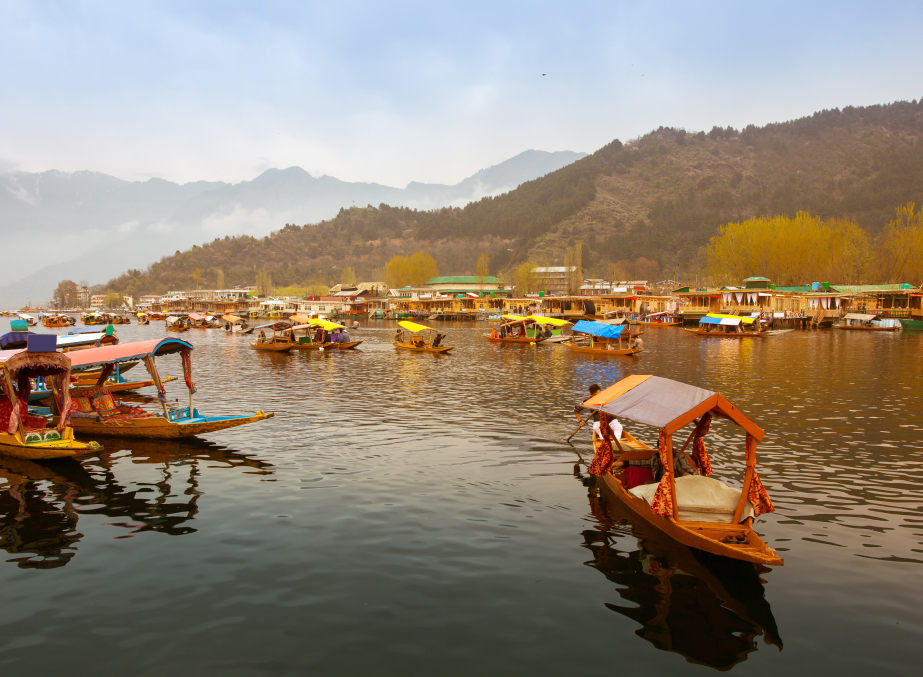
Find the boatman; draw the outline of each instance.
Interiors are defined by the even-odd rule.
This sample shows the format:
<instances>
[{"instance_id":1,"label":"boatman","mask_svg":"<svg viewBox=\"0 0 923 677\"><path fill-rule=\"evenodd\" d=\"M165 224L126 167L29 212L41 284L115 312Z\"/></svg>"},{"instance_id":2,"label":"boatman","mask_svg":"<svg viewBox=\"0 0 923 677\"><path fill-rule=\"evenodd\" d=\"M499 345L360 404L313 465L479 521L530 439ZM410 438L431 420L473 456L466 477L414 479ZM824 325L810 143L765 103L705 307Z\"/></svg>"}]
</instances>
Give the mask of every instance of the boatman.
<instances>
[{"instance_id":1,"label":"boatman","mask_svg":"<svg viewBox=\"0 0 923 677\"><path fill-rule=\"evenodd\" d=\"M589 399L599 393L601 389L599 385L595 383L589 386ZM574 414L579 420L581 417L581 412L585 409L582 405L582 403L578 403L574 408ZM595 423L599 421L599 415L598 411L594 411L592 417Z\"/></svg>"}]
</instances>

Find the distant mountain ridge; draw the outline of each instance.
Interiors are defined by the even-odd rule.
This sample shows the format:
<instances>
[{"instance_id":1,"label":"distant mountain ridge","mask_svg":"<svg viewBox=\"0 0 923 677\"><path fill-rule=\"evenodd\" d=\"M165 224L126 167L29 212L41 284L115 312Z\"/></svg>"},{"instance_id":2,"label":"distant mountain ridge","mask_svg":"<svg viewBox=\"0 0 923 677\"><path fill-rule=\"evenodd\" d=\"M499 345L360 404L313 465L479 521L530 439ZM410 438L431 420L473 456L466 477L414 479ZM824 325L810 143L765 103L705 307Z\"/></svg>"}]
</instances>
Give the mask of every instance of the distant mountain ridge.
<instances>
[{"instance_id":1,"label":"distant mountain ridge","mask_svg":"<svg viewBox=\"0 0 923 677\"><path fill-rule=\"evenodd\" d=\"M235 184L203 181L179 184L157 178L132 182L93 171L64 172L53 170L39 173L15 172L0 176L0 232L9 251L20 251L28 255L8 258L0 272L0 306L14 306L30 299L37 302L48 298L60 278L85 279L97 284L127 269L144 266L161 257L221 236L241 234L264 235L289 223L310 223L333 217L341 208L385 203L423 209L462 205L485 196L501 193L585 157L585 153L528 150L498 165L482 170L453 186L413 182L403 189L372 183L351 183L328 176L315 177L299 167L269 169L252 180Z\"/></svg>"}]
</instances>

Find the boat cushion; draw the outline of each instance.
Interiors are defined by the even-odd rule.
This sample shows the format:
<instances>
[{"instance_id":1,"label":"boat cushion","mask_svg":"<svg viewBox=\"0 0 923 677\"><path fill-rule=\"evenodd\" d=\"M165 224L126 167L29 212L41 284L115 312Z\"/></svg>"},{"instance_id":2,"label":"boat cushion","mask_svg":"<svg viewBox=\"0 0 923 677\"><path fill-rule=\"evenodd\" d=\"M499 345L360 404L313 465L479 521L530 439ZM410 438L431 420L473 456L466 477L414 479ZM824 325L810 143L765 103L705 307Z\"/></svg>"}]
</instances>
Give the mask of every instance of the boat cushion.
<instances>
[{"instance_id":1,"label":"boat cushion","mask_svg":"<svg viewBox=\"0 0 923 677\"><path fill-rule=\"evenodd\" d=\"M688 475L675 479L679 521L731 523L742 490L730 487L716 478L697 475ZM658 487L659 483L649 483L629 489L631 494L646 501L650 506ZM749 500L744 505L741 521L753 516L753 507Z\"/></svg>"}]
</instances>

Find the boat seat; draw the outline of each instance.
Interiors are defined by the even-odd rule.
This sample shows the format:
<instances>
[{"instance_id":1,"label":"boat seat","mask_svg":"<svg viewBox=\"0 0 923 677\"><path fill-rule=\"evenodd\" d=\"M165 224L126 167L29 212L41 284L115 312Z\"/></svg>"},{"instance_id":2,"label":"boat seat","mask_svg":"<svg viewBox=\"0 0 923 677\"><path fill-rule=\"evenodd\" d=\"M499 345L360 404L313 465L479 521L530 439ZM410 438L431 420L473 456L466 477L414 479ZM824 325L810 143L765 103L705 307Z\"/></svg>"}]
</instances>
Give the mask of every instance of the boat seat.
<instances>
[{"instance_id":1,"label":"boat seat","mask_svg":"<svg viewBox=\"0 0 923 677\"><path fill-rule=\"evenodd\" d=\"M732 488L715 478L696 475L686 475L675 480L678 511L677 516L679 521L698 522L731 523L741 494L741 490ZM638 486L629 490L631 494L646 501L650 506L652 502L659 483L651 483ZM753 507L749 500L745 502L741 517L741 522L753 516Z\"/></svg>"},{"instance_id":2,"label":"boat seat","mask_svg":"<svg viewBox=\"0 0 923 677\"><path fill-rule=\"evenodd\" d=\"M60 433L55 429L46 429L47 419L43 417L28 415L28 408L27 402L20 400L20 420L24 435L24 442L28 443L46 440L55 440L60 439ZM5 433L8 429L13 410L13 405L9 400L5 400L0 403L0 430Z\"/></svg>"},{"instance_id":3,"label":"boat seat","mask_svg":"<svg viewBox=\"0 0 923 677\"><path fill-rule=\"evenodd\" d=\"M139 407L132 407L128 405L115 403L110 392L102 387L88 388L81 391L79 396L74 398L77 403L77 411L82 414L94 414L103 420L126 420L134 418L144 418L155 416ZM88 402L91 410L86 412L86 403L81 400Z\"/></svg>"}]
</instances>

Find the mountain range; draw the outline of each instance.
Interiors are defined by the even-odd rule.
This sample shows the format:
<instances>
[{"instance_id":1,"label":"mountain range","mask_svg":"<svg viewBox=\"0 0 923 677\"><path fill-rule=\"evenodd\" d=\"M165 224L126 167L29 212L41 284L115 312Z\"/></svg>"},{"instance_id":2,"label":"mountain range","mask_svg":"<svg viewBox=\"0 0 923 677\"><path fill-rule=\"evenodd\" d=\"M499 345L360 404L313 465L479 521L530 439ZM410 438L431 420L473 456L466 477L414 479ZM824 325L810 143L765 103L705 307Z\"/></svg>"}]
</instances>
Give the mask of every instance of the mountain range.
<instances>
[{"instance_id":1,"label":"mountain range","mask_svg":"<svg viewBox=\"0 0 923 677\"><path fill-rule=\"evenodd\" d=\"M87 280L92 284L102 282L130 268L142 268L163 257L215 238L244 234L261 237L290 223L309 223L331 218L343 208L384 203L422 210L463 205L486 196L497 195L579 160L587 154L569 151L551 152L529 150L497 165L482 170L454 185L412 182L403 189L372 183L353 183L326 176L315 177L298 167L267 170L251 181L232 183L201 181L179 184L157 178L131 182L93 171L64 172L52 170L39 173L13 172L0 176L0 227L6 251L24 254L6 257L0 273L0 307L14 307L31 300L36 303L48 300L60 279Z\"/></svg>"}]
</instances>

